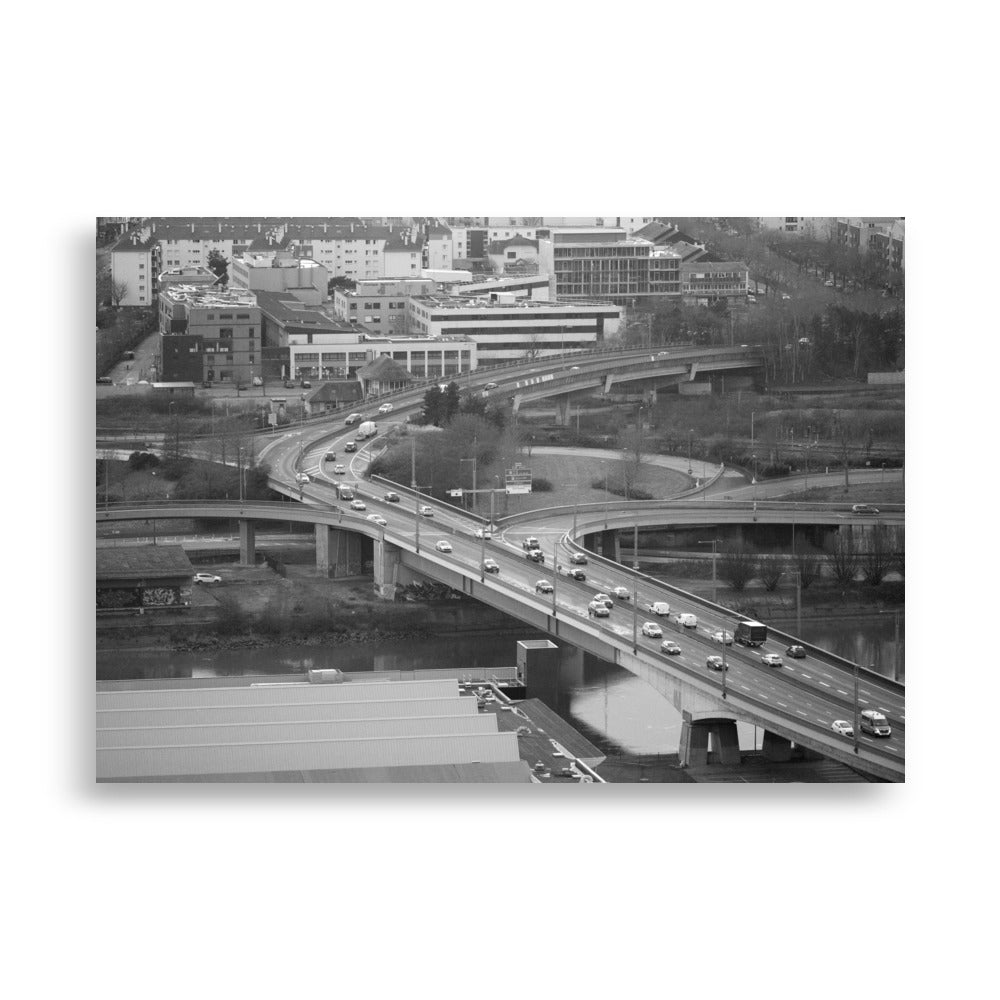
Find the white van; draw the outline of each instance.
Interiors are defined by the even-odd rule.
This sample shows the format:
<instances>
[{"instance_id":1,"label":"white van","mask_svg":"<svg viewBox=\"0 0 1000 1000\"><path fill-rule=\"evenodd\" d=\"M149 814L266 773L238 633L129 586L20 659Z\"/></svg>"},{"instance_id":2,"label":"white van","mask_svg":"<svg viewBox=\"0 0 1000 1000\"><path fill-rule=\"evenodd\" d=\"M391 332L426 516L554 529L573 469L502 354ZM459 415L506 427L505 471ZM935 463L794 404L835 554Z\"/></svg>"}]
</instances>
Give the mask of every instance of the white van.
<instances>
[{"instance_id":1,"label":"white van","mask_svg":"<svg viewBox=\"0 0 1000 1000\"><path fill-rule=\"evenodd\" d=\"M691 613L680 613L677 617L678 624L687 628L693 628L697 627L698 621L697 616Z\"/></svg>"},{"instance_id":2,"label":"white van","mask_svg":"<svg viewBox=\"0 0 1000 1000\"><path fill-rule=\"evenodd\" d=\"M650 605L648 610L653 613L659 616L665 616L669 614L670 607L667 602L658 601L651 604Z\"/></svg>"},{"instance_id":3,"label":"white van","mask_svg":"<svg viewBox=\"0 0 1000 1000\"><path fill-rule=\"evenodd\" d=\"M891 736L891 728L886 718L882 713L872 710L863 710L860 715L860 727L862 731L877 736Z\"/></svg>"}]
</instances>

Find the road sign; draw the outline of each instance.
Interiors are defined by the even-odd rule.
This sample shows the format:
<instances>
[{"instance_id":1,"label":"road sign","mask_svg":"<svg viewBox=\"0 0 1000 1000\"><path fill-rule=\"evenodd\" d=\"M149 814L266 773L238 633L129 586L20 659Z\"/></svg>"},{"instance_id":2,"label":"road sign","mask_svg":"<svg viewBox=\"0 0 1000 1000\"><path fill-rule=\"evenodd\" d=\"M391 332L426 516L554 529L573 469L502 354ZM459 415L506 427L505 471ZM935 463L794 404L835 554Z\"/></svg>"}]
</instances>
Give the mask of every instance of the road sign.
<instances>
[{"instance_id":1,"label":"road sign","mask_svg":"<svg viewBox=\"0 0 1000 1000\"><path fill-rule=\"evenodd\" d=\"M530 469L520 463L515 463L513 468L505 470L505 484L507 495L531 493L532 474Z\"/></svg>"},{"instance_id":2,"label":"road sign","mask_svg":"<svg viewBox=\"0 0 1000 1000\"><path fill-rule=\"evenodd\" d=\"M506 495L512 495L529 494L532 492L530 483L526 485L522 484L513 484L515 485L508 484L506 487Z\"/></svg>"},{"instance_id":3,"label":"road sign","mask_svg":"<svg viewBox=\"0 0 1000 1000\"><path fill-rule=\"evenodd\" d=\"M463 489L453 489L447 491L450 496L460 498L463 496Z\"/></svg>"}]
</instances>

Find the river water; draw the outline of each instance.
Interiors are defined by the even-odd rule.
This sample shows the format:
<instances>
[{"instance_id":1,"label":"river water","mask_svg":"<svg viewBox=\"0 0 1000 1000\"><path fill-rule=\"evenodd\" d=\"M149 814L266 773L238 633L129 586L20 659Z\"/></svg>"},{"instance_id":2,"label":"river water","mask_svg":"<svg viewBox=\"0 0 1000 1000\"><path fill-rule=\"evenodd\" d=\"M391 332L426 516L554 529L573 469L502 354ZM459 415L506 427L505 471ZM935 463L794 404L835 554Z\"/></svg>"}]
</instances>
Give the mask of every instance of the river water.
<instances>
[{"instance_id":1,"label":"river water","mask_svg":"<svg viewBox=\"0 0 1000 1000\"><path fill-rule=\"evenodd\" d=\"M467 636L326 646L286 645L261 649L205 652L119 651L97 653L97 680L291 674L319 668L335 668L348 671L427 669L459 664L461 673L492 670L515 663L517 639L539 637L529 629L523 635ZM644 754L677 753L682 719L671 703L630 672L586 653L581 655L570 645L562 648L559 686L545 698L550 707L605 751ZM883 674L892 676L894 623L890 615L861 622L803 623L802 639L864 664L872 664ZM762 732L749 725L738 724L741 749L759 748ZM899 677L903 680L903 660L901 647Z\"/></svg>"}]
</instances>

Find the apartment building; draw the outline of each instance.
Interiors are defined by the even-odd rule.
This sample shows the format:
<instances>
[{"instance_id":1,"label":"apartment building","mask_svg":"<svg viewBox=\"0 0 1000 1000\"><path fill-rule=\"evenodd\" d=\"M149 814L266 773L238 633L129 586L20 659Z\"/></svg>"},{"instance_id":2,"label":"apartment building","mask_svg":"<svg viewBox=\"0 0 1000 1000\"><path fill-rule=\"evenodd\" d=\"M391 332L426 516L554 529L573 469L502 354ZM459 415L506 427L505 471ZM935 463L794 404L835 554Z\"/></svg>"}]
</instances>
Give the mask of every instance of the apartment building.
<instances>
[{"instance_id":1,"label":"apartment building","mask_svg":"<svg viewBox=\"0 0 1000 1000\"><path fill-rule=\"evenodd\" d=\"M423 243L419 236L415 239L411 238L409 231L396 231L386 240L382 252L382 276L387 278L398 277L419 277L423 266Z\"/></svg>"},{"instance_id":2,"label":"apartment building","mask_svg":"<svg viewBox=\"0 0 1000 1000\"><path fill-rule=\"evenodd\" d=\"M411 296L429 294L435 291L437 282L428 278L402 278L394 280L360 280L353 290L335 289L333 297L333 313L341 321L360 324L363 333L378 336L404 337L408 332L406 322L406 302Z\"/></svg>"},{"instance_id":3,"label":"apartment building","mask_svg":"<svg viewBox=\"0 0 1000 1000\"><path fill-rule=\"evenodd\" d=\"M244 289L228 289L183 284L166 286L159 295L160 347L162 382L190 381L249 382L261 373L263 340L260 309L255 294Z\"/></svg>"},{"instance_id":4,"label":"apartment building","mask_svg":"<svg viewBox=\"0 0 1000 1000\"><path fill-rule=\"evenodd\" d=\"M296 299L309 304L319 305L328 298L329 273L324 265L309 257L297 257L289 250L272 250L267 252L249 251L232 259L228 268L230 286L245 288L252 291L293 292Z\"/></svg>"},{"instance_id":5,"label":"apartment building","mask_svg":"<svg viewBox=\"0 0 1000 1000\"><path fill-rule=\"evenodd\" d=\"M836 219L836 237L840 243L858 250L863 253L874 255L896 269L903 269L905 262L905 219L901 217L844 217Z\"/></svg>"},{"instance_id":6,"label":"apartment building","mask_svg":"<svg viewBox=\"0 0 1000 1000\"><path fill-rule=\"evenodd\" d=\"M731 305L746 305L749 288L749 270L746 264L740 262L698 259L681 263L682 300L687 305L710 305L721 300Z\"/></svg>"},{"instance_id":7,"label":"apartment building","mask_svg":"<svg viewBox=\"0 0 1000 1000\"><path fill-rule=\"evenodd\" d=\"M487 258L495 274L516 273L524 274L538 271L538 241L519 236L492 242L487 246Z\"/></svg>"},{"instance_id":8,"label":"apartment building","mask_svg":"<svg viewBox=\"0 0 1000 1000\"><path fill-rule=\"evenodd\" d=\"M761 228L768 230L808 236L819 239L825 239L830 233L830 224L834 221L829 217L757 217L757 221Z\"/></svg>"},{"instance_id":9,"label":"apartment building","mask_svg":"<svg viewBox=\"0 0 1000 1000\"><path fill-rule=\"evenodd\" d=\"M511 292L500 292L488 297L429 295L413 297L409 300L408 313L410 331L432 339L460 335L475 344L479 365L486 365L528 357L545 357L573 350L592 349L617 332L620 319L620 310L617 306L595 302L577 302L573 303L516 299Z\"/></svg>"},{"instance_id":10,"label":"apartment building","mask_svg":"<svg viewBox=\"0 0 1000 1000\"><path fill-rule=\"evenodd\" d=\"M145 237L138 232L124 234L112 247L111 258L112 300L116 305L151 307L157 290L156 281L161 268L160 247L151 235Z\"/></svg>"}]
</instances>

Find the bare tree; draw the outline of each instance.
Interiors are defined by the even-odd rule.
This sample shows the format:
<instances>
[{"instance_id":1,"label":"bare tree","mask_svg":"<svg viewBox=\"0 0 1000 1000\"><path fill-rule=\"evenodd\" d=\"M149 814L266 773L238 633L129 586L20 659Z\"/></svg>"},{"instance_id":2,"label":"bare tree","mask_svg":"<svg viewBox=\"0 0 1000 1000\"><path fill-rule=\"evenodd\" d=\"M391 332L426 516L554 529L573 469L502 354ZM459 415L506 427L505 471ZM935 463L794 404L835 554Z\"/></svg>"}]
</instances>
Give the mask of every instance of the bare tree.
<instances>
[{"instance_id":1,"label":"bare tree","mask_svg":"<svg viewBox=\"0 0 1000 1000\"><path fill-rule=\"evenodd\" d=\"M784 573L782 562L777 558L770 556L761 556L756 565L756 576L763 581L765 589L769 592L774 592L777 588L779 582Z\"/></svg>"},{"instance_id":2,"label":"bare tree","mask_svg":"<svg viewBox=\"0 0 1000 1000\"><path fill-rule=\"evenodd\" d=\"M719 552L718 567L720 576L725 580L734 591L742 592L754 576L756 568L756 556L753 548L741 541L736 543L724 545Z\"/></svg>"},{"instance_id":3,"label":"bare tree","mask_svg":"<svg viewBox=\"0 0 1000 1000\"><path fill-rule=\"evenodd\" d=\"M895 554L891 549L889 534L884 525L877 523L866 532L864 548L860 554L861 568L866 582L875 586L880 584L895 561Z\"/></svg>"},{"instance_id":4,"label":"bare tree","mask_svg":"<svg viewBox=\"0 0 1000 1000\"><path fill-rule=\"evenodd\" d=\"M831 564L837 581L843 586L847 586L853 582L859 566L859 554L855 545L853 533L848 529L846 532L838 532L834 540L831 558Z\"/></svg>"},{"instance_id":5,"label":"bare tree","mask_svg":"<svg viewBox=\"0 0 1000 1000\"><path fill-rule=\"evenodd\" d=\"M620 468L626 499L631 499L633 495L633 489L637 487L642 479L644 455L644 435L640 416L636 427L625 429L618 434L618 443L622 453Z\"/></svg>"},{"instance_id":6,"label":"bare tree","mask_svg":"<svg viewBox=\"0 0 1000 1000\"><path fill-rule=\"evenodd\" d=\"M806 552L798 552L795 557L795 566L799 574L802 589L806 589L814 582L819 579L821 572L821 562L817 555Z\"/></svg>"},{"instance_id":7,"label":"bare tree","mask_svg":"<svg viewBox=\"0 0 1000 1000\"><path fill-rule=\"evenodd\" d=\"M112 280L110 286L110 295L113 304L116 308L120 306L125 297L127 297L129 290L129 285L123 278L116 280Z\"/></svg>"}]
</instances>

